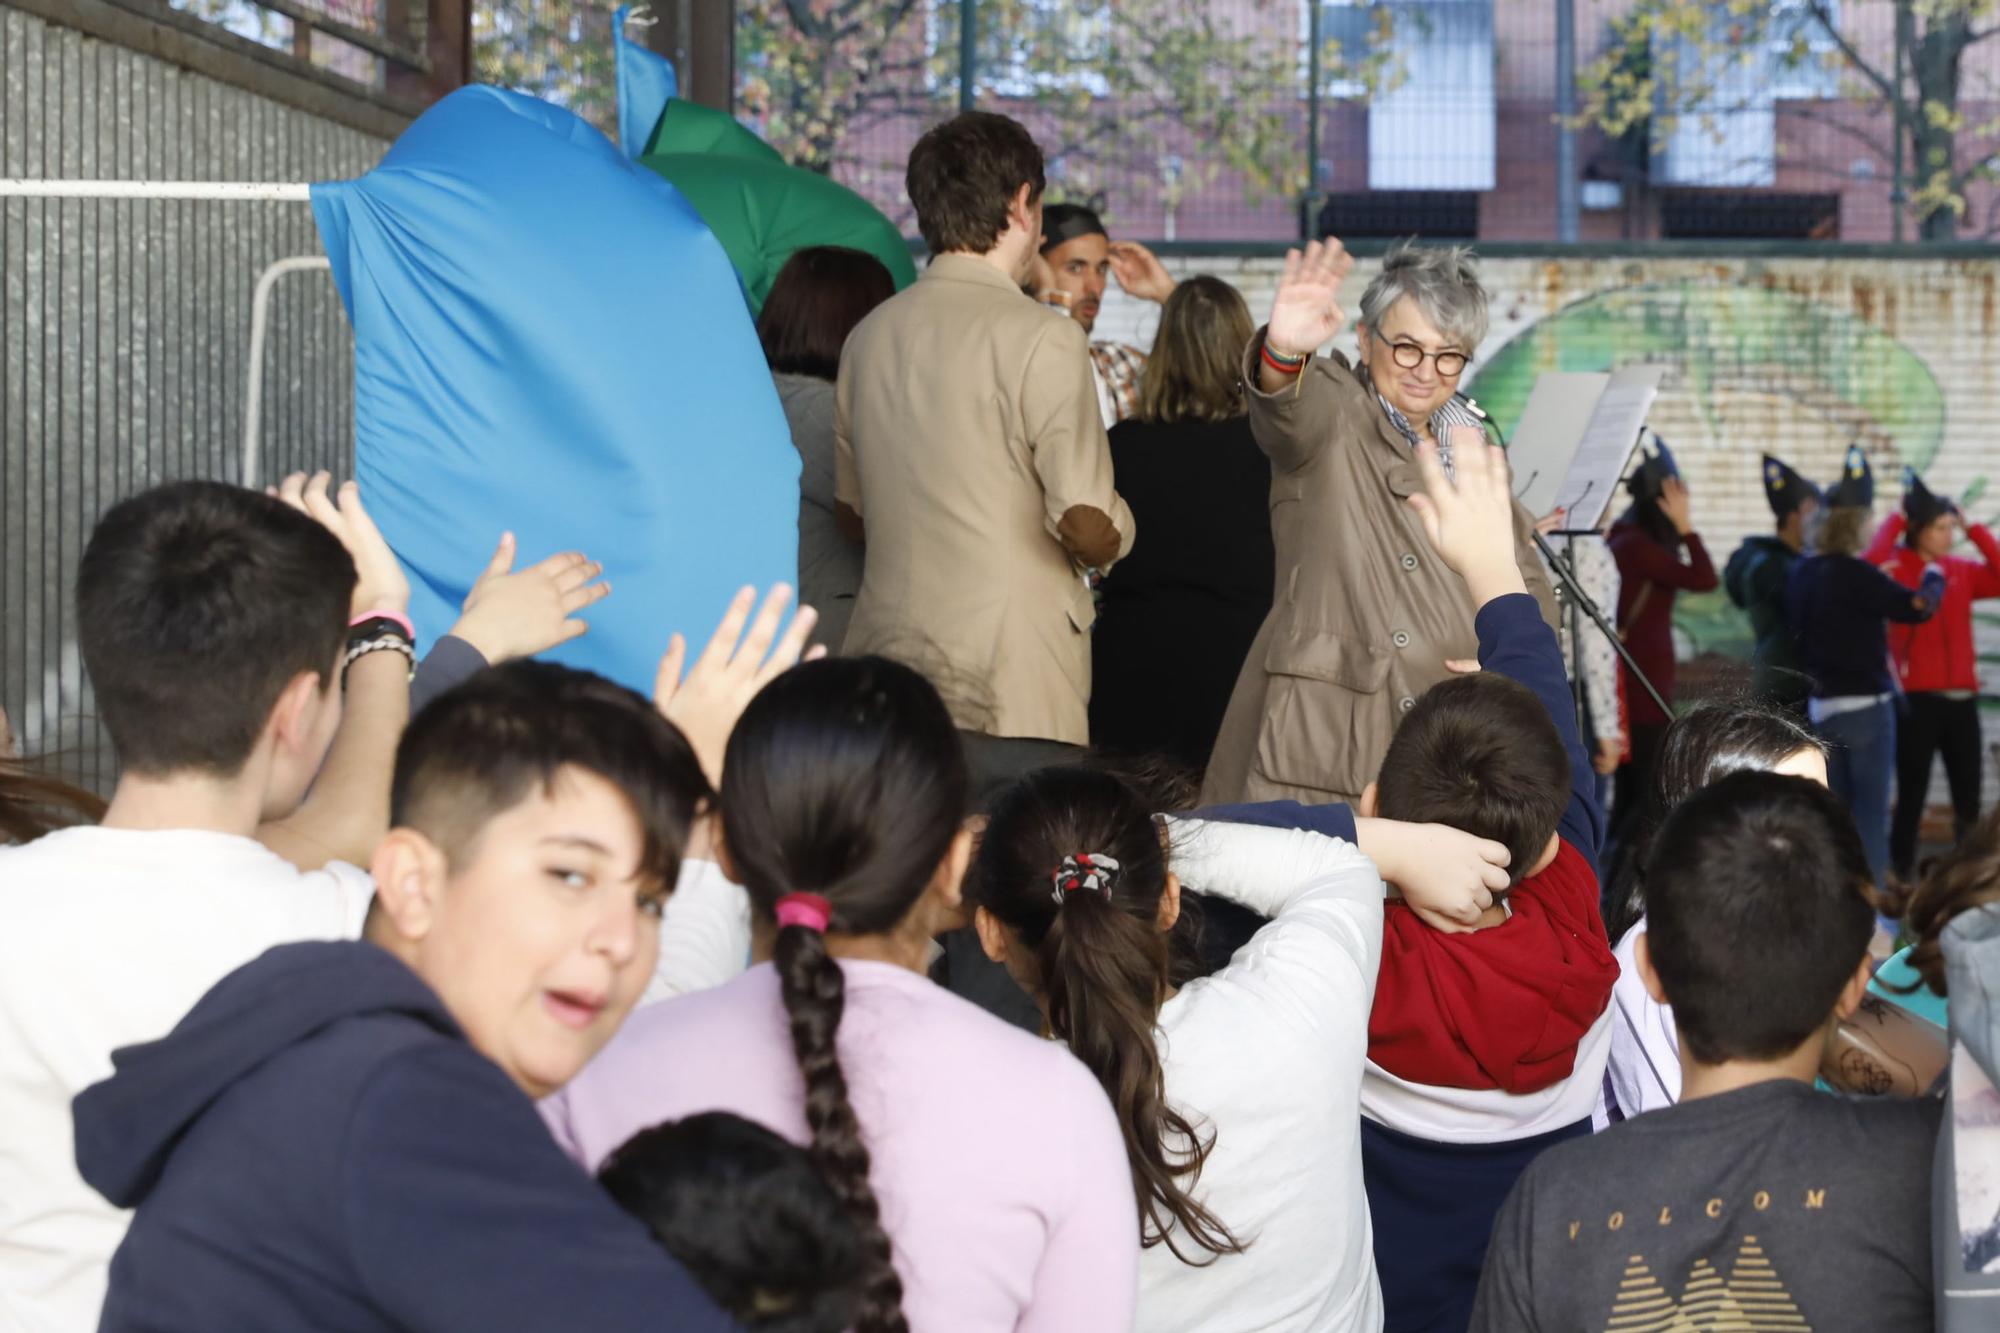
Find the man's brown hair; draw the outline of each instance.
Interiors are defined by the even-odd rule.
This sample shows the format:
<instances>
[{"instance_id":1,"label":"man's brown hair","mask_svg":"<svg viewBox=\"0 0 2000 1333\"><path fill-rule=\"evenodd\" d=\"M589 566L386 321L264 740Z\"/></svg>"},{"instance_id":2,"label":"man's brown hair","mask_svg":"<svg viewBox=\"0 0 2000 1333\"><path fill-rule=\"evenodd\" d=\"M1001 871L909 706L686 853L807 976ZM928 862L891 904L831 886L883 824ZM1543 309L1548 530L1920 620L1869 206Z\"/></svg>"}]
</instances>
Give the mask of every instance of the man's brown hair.
<instances>
[{"instance_id":1,"label":"man's brown hair","mask_svg":"<svg viewBox=\"0 0 2000 1333\"><path fill-rule=\"evenodd\" d=\"M1539 861L1567 806L1572 786L1571 760L1556 726L1534 691L1503 676L1483 673L1446 679L1426 692L1397 729L1377 778L1379 815L1401 821L1443 824L1505 845L1510 853L1510 884L1518 884Z\"/></svg>"},{"instance_id":2,"label":"man's brown hair","mask_svg":"<svg viewBox=\"0 0 2000 1333\"><path fill-rule=\"evenodd\" d=\"M919 230L932 256L954 251L984 254L992 250L1007 227L1009 203L1024 184L1030 187L1030 203L1039 200L1046 186L1042 153L1025 127L1008 116L969 110L927 131L912 149L906 172L906 189L916 212Z\"/></svg>"}]
</instances>

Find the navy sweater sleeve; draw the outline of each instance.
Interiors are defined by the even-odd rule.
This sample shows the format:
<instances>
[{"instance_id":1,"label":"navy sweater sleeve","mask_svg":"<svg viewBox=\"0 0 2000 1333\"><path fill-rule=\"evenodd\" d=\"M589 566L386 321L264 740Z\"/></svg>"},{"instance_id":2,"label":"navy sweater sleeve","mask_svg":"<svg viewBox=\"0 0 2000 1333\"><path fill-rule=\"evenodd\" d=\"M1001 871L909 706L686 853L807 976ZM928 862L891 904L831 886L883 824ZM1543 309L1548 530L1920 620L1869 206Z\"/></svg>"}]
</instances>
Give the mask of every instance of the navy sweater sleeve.
<instances>
[{"instance_id":1,"label":"navy sweater sleeve","mask_svg":"<svg viewBox=\"0 0 2000 1333\"><path fill-rule=\"evenodd\" d=\"M467 641L451 635L439 637L417 668L410 689L409 711L413 717L430 701L486 667L488 662L481 652Z\"/></svg>"},{"instance_id":2,"label":"navy sweater sleeve","mask_svg":"<svg viewBox=\"0 0 2000 1333\"><path fill-rule=\"evenodd\" d=\"M588 1329L598 1333L724 1333L737 1327L657 1243L557 1147L529 1100L493 1065L468 1047L431 1045L397 1058L375 1073L348 1123L342 1227L367 1293L397 1327L433 1333L511 1329Z\"/></svg>"},{"instance_id":3,"label":"navy sweater sleeve","mask_svg":"<svg viewBox=\"0 0 2000 1333\"><path fill-rule=\"evenodd\" d=\"M1481 668L1512 679L1534 691L1548 712L1569 756L1572 783L1569 801L1558 825L1559 834L1583 855L1595 875L1604 832L1604 813L1597 800L1595 776L1576 723L1574 703L1556 636L1541 618L1537 603L1526 593L1496 598L1480 608L1475 620Z\"/></svg>"},{"instance_id":4,"label":"navy sweater sleeve","mask_svg":"<svg viewBox=\"0 0 2000 1333\"><path fill-rule=\"evenodd\" d=\"M1945 575L1935 565L1926 571L1916 591L1908 589L1877 567L1864 565L1867 574L1860 576L1870 602L1886 619L1899 623L1913 624L1927 621L1933 616L1941 603L1946 587Z\"/></svg>"},{"instance_id":5,"label":"navy sweater sleeve","mask_svg":"<svg viewBox=\"0 0 2000 1333\"><path fill-rule=\"evenodd\" d=\"M1355 817L1351 807L1343 803L1308 806L1294 800L1214 806L1189 812L1185 817L1193 819L1312 831L1354 844L1358 842Z\"/></svg>"}]
</instances>

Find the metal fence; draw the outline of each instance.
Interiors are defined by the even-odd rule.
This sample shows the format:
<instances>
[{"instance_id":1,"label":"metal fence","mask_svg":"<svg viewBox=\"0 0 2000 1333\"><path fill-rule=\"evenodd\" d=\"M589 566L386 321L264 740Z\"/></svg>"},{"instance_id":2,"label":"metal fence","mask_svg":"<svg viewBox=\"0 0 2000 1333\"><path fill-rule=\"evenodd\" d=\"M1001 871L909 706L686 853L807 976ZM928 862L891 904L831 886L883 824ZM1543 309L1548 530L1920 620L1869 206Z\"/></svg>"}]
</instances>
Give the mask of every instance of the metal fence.
<instances>
[{"instance_id":1,"label":"metal fence","mask_svg":"<svg viewBox=\"0 0 2000 1333\"><path fill-rule=\"evenodd\" d=\"M320 252L310 212L305 204L12 199L0 200L0 554L0 698L26 753L54 755L73 777L101 786L110 773L75 644L74 579L83 544L98 515L116 500L163 480L239 477L250 297L259 272L277 257ZM309 181L352 176L373 165L386 143L16 10L0 8L0 177ZM316 272L288 279L274 301L264 364L263 460L266 476L299 467L348 467L352 433L351 337L330 280Z\"/></svg>"},{"instance_id":2,"label":"metal fence","mask_svg":"<svg viewBox=\"0 0 2000 1333\"><path fill-rule=\"evenodd\" d=\"M1564 239L1562 179L1575 180L1573 237L1580 240L1735 239L1889 241L1897 236L1895 196L1920 194L1916 145L1898 162L1887 102L1868 76L1916 66L1895 44L1893 14L1913 0L1773 0L1762 6L1666 0L851 0L836 5L735 0L735 110L795 162L831 173L910 226L901 173L921 129L966 104L1012 113L1031 126L1048 155L1053 197L1094 201L1123 235L1191 244L1279 242L1330 230L1357 240L1405 235L1527 241ZM474 11L480 77L528 88L611 126L610 0L483 0ZM1974 41L1958 53L1961 168L1986 162L2000 100L2000 41ZM1598 116L1563 143L1557 116L1564 73L1581 84L1577 106L1588 113L1593 79L1650 78L1656 86L1637 124L1607 128ZM1976 181L1959 192L1965 236L2000 231L1992 188ZM1934 116L1912 73L1902 88L1907 128ZM1648 14L1674 14L1680 27L1634 25ZM1815 12L1829 14L1841 43L1816 22Z\"/></svg>"}]
</instances>

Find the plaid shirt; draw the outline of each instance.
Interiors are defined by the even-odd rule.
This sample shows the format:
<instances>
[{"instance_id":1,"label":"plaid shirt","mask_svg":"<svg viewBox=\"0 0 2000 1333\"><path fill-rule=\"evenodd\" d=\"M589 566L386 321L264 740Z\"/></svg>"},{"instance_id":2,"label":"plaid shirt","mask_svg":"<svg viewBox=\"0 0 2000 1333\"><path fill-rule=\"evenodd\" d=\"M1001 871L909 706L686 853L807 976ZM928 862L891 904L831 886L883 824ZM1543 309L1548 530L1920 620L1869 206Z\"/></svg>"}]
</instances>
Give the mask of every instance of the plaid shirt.
<instances>
[{"instance_id":1,"label":"plaid shirt","mask_svg":"<svg viewBox=\"0 0 2000 1333\"><path fill-rule=\"evenodd\" d=\"M1453 461L1448 436L1449 428L1459 425L1471 426L1484 432L1484 418L1462 396L1455 394L1433 413L1430 423L1433 437L1436 443L1440 462L1449 477L1453 471ZM1389 420L1414 451L1422 438L1404 415L1384 397L1378 393L1378 399Z\"/></svg>"},{"instance_id":2,"label":"plaid shirt","mask_svg":"<svg viewBox=\"0 0 2000 1333\"><path fill-rule=\"evenodd\" d=\"M1106 429L1136 413L1140 377L1146 363L1146 354L1128 345L1108 342L1093 342L1088 347L1098 385L1100 403Z\"/></svg>"}]
</instances>

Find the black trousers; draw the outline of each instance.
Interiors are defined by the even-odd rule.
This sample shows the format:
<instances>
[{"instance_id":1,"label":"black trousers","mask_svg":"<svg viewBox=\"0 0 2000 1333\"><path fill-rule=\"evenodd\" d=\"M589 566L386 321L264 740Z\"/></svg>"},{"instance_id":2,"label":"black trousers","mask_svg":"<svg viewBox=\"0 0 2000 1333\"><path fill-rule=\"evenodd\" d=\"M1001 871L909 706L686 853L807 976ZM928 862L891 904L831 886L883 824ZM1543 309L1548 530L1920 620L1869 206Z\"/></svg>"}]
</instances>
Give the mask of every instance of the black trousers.
<instances>
[{"instance_id":1,"label":"black trousers","mask_svg":"<svg viewBox=\"0 0 2000 1333\"><path fill-rule=\"evenodd\" d=\"M1633 830L1632 820L1642 812L1652 793L1653 777L1663 745L1667 723L1634 725L1630 727L1630 758L1614 774L1614 803L1609 830L1609 840L1620 842Z\"/></svg>"},{"instance_id":2,"label":"black trousers","mask_svg":"<svg viewBox=\"0 0 2000 1333\"><path fill-rule=\"evenodd\" d=\"M1907 695L1908 709L1899 723L1897 738L1897 791L1891 827L1891 861L1898 875L1908 880L1915 870L1919 832L1926 804L1934 758L1942 753L1954 814L1954 840L1961 840L1979 817L1982 772L1981 727L1977 697L1956 699L1934 692L1917 692Z\"/></svg>"}]
</instances>

